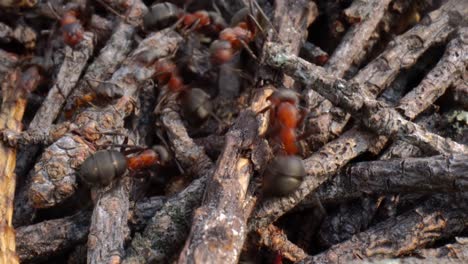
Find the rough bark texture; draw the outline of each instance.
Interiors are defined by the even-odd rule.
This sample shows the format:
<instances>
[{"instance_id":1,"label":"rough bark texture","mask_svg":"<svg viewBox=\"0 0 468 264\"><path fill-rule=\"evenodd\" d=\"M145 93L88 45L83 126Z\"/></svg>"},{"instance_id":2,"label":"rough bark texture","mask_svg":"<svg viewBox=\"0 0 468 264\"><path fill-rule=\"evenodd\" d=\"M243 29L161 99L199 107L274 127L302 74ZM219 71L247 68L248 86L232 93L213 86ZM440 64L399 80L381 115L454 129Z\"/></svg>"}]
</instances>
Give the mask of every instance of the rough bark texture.
<instances>
[{"instance_id":1,"label":"rough bark texture","mask_svg":"<svg viewBox=\"0 0 468 264\"><path fill-rule=\"evenodd\" d=\"M12 224L13 214L13 206L16 178L14 171L16 163L16 149L9 146L2 142L0 145L0 169L1 167L0 177L0 263L20 263L15 252L15 232ZM39 83L41 78L36 67L32 67L22 73L17 69L13 70L7 75L6 80L2 86L2 105L0 115L0 129L7 129L18 132L22 129L21 122L23 117L27 102L26 98L29 93L35 90Z\"/></svg>"},{"instance_id":2,"label":"rough bark texture","mask_svg":"<svg viewBox=\"0 0 468 264\"><path fill-rule=\"evenodd\" d=\"M468 28L461 28L457 33L457 37L449 43L445 54L435 67L418 86L411 90L399 103L396 109L409 118L413 119L420 113L420 109L425 109L438 98L459 78L461 78L468 65Z\"/></svg>"},{"instance_id":3,"label":"rough bark texture","mask_svg":"<svg viewBox=\"0 0 468 264\"><path fill-rule=\"evenodd\" d=\"M16 232L17 244L17 250L20 261L24 262L32 260L45 260L58 252L59 252L69 249L82 242L86 241L89 229L91 213L89 212L81 212L75 215L59 219L51 220L28 226L18 228Z\"/></svg>"},{"instance_id":4,"label":"rough bark texture","mask_svg":"<svg viewBox=\"0 0 468 264\"><path fill-rule=\"evenodd\" d=\"M317 191L322 201L333 201L351 199L360 197L366 193L384 194L385 193L403 193L407 192L411 193L456 192L463 192L468 188L467 184L466 173L468 170L467 155L456 155L452 156L437 156L426 158L413 158L397 159L386 161L376 161L359 163L350 166L346 168L344 173L338 175L332 179Z\"/></svg>"}]
</instances>

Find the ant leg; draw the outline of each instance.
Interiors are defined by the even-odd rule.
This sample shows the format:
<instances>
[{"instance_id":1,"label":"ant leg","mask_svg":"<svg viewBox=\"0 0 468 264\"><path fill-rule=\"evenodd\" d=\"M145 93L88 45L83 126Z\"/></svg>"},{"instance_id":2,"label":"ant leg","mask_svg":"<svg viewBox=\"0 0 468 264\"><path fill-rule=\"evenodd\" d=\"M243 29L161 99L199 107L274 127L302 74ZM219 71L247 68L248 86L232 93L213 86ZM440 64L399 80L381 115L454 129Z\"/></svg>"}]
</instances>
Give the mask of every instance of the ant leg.
<instances>
[{"instance_id":1,"label":"ant leg","mask_svg":"<svg viewBox=\"0 0 468 264\"><path fill-rule=\"evenodd\" d=\"M160 131L158 131L157 130L156 135L160 140L162 143L168 150L171 149L168 143L162 135ZM185 171L179 162L174 155L173 159L176 165L181 173L181 174L185 174Z\"/></svg>"},{"instance_id":2,"label":"ant leg","mask_svg":"<svg viewBox=\"0 0 468 264\"><path fill-rule=\"evenodd\" d=\"M248 52L249 54L254 60L259 61L259 59L257 57L250 48L245 41L241 40L240 41L243 46Z\"/></svg>"}]
</instances>

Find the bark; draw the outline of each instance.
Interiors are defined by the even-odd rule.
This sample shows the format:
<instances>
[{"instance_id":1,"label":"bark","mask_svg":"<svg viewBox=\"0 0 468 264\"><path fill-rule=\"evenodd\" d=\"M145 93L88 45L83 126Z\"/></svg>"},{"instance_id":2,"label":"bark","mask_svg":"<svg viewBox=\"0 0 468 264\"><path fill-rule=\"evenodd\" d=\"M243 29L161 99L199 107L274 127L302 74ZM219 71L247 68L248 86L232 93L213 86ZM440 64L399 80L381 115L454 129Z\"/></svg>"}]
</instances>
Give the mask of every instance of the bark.
<instances>
[{"instance_id":1,"label":"bark","mask_svg":"<svg viewBox=\"0 0 468 264\"><path fill-rule=\"evenodd\" d=\"M136 29L133 27L125 23L119 23L112 36L107 43L105 47L101 49L100 54L87 68L85 75L81 78L76 87L68 98L67 103L64 107L66 111L71 111L76 112L76 101L81 98L87 93L95 92L95 89L100 85L103 80L107 80L114 73L117 68L124 60L126 58L132 47L134 34Z\"/></svg>"},{"instance_id":2,"label":"bark","mask_svg":"<svg viewBox=\"0 0 468 264\"><path fill-rule=\"evenodd\" d=\"M127 229L128 201L128 190L124 179L118 182L111 190L100 190L101 194L99 200L94 209L88 242L87 263L120 263L123 253L124 238L128 235ZM155 69L149 65L141 65L140 61L142 52L158 49L156 52L152 52L152 61L168 56L177 49L178 44L182 41L181 37L171 29L167 29L150 35L142 41L139 45L125 61L119 70L115 72L109 82L103 84L104 91L118 91L117 94L123 94L123 97L116 102L114 108L118 109L123 107L128 108L125 114L120 116L120 121L123 122L123 118L132 112L133 105L138 87L154 75Z\"/></svg>"},{"instance_id":3,"label":"bark","mask_svg":"<svg viewBox=\"0 0 468 264\"><path fill-rule=\"evenodd\" d=\"M427 203L423 206L410 211L404 214L375 225L366 231L358 234L354 236L349 240L334 246L325 252L318 255L308 257L300 263L329 263L346 262L356 258L363 259L375 257L396 257L408 254L417 248L423 247L438 239L446 238L457 234L468 226L467 218L466 201L459 201L459 206L456 205L450 206L446 204L442 206L436 204L432 201Z\"/></svg>"},{"instance_id":4,"label":"bark","mask_svg":"<svg viewBox=\"0 0 468 264\"><path fill-rule=\"evenodd\" d=\"M443 43L456 28L452 17L456 14L461 14L461 17L466 16L466 5L460 1L448 1L441 8L434 11L429 14L417 25L403 34L395 38L381 55L364 67L351 81L358 83L371 95L375 97L388 87L397 76L400 71L407 69L414 65L422 54L429 48L437 44ZM341 134L350 116L345 113L342 109L335 107L327 100L324 101L321 96L311 92L314 95L309 95L308 102L312 101L311 112L316 118L310 120L316 136L309 141L313 146L318 145L320 146L337 136ZM456 12L451 12L451 10L459 10ZM343 77L338 75L335 77ZM360 24L353 26L356 27Z\"/></svg>"},{"instance_id":5,"label":"bark","mask_svg":"<svg viewBox=\"0 0 468 264\"><path fill-rule=\"evenodd\" d=\"M250 200L245 198L247 190L247 184L252 173L252 164L246 159L242 159L242 154L255 142L261 141L257 138L258 125L253 114L261 109L254 109L259 102L255 97L251 102L252 108L242 111L237 120L226 136L225 147L217 164L216 170L208 182L207 189L201 206L195 213L194 220L189 237L179 258L179 263L237 263L247 232L246 221L245 217L249 215L252 208L243 208L243 204ZM294 54L298 54L303 43L307 28L315 19L318 13L317 8L312 2L299 0L294 2L280 1L275 3L273 18L273 25L278 31L278 37L284 44L288 44L288 51ZM292 89L294 81L287 76L283 76L283 85ZM256 73L263 78L267 77L268 71L260 71ZM225 251L226 247L232 248L230 252Z\"/></svg>"},{"instance_id":6,"label":"bark","mask_svg":"<svg viewBox=\"0 0 468 264\"><path fill-rule=\"evenodd\" d=\"M449 193L454 192L462 192L467 190L465 175L468 170L467 158L466 155L455 155L451 156L435 156L427 158L414 158L396 159L384 161L375 161L358 163L347 167L344 172L336 176L317 191L322 201L327 202L351 199L360 197L364 194L409 193L424 193L445 192Z\"/></svg>"},{"instance_id":7,"label":"bark","mask_svg":"<svg viewBox=\"0 0 468 264\"><path fill-rule=\"evenodd\" d=\"M410 119L414 119L421 111L421 109L425 109L444 93L457 79L461 77L468 65L468 28L461 28L457 33L457 37L449 43L444 55L432 71L431 70L421 83L407 94L400 102L396 109Z\"/></svg>"},{"instance_id":8,"label":"bark","mask_svg":"<svg viewBox=\"0 0 468 264\"><path fill-rule=\"evenodd\" d=\"M344 11L345 15L349 18L357 19L360 23L351 26L330 58L325 66L329 71L340 77L344 76L346 72L353 64L356 58L365 47L372 34L376 31L377 27L381 21L391 1L389 0L382 1L376 0L371 1L354 1L350 7Z\"/></svg>"},{"instance_id":9,"label":"bark","mask_svg":"<svg viewBox=\"0 0 468 264\"><path fill-rule=\"evenodd\" d=\"M75 215L59 219L50 220L35 224L18 228L16 233L17 241L17 250L19 258L21 262L32 261L46 260L47 258L71 248L76 245L85 241L87 237L89 229L91 214L90 212L81 212Z\"/></svg>"},{"instance_id":10,"label":"bark","mask_svg":"<svg viewBox=\"0 0 468 264\"><path fill-rule=\"evenodd\" d=\"M276 251L281 253L281 255L293 262L300 261L308 256L303 250L296 245L290 241L288 239L284 232L274 225L271 225L266 228L262 229L259 233L261 239L260 243L270 248L271 250Z\"/></svg>"},{"instance_id":11,"label":"bark","mask_svg":"<svg viewBox=\"0 0 468 264\"><path fill-rule=\"evenodd\" d=\"M37 37L35 31L29 27L20 25L14 28L12 28L5 24L0 23L0 41L8 43L12 41L16 41L23 45L27 49L34 49L36 45L36 39Z\"/></svg>"},{"instance_id":12,"label":"bark","mask_svg":"<svg viewBox=\"0 0 468 264\"><path fill-rule=\"evenodd\" d=\"M448 258L454 261L468 261L468 242L466 237L462 238L463 237L455 237L456 243L444 245L443 247L423 249L416 251L417 255L426 259L439 258Z\"/></svg>"},{"instance_id":13,"label":"bark","mask_svg":"<svg viewBox=\"0 0 468 264\"><path fill-rule=\"evenodd\" d=\"M253 172L252 167L242 154L246 150L251 146L256 138L257 123L253 113L245 112L237 120L236 124L232 127L226 136L225 147L214 173L206 187L206 191L201 207L195 211L191 232L179 259L179 263L217 263L221 261L225 263L236 263L246 235L243 206L250 176ZM227 252L225 248L233 249Z\"/></svg>"},{"instance_id":14,"label":"bark","mask_svg":"<svg viewBox=\"0 0 468 264\"><path fill-rule=\"evenodd\" d=\"M431 133L419 126L401 116L396 110L384 104L373 99L365 92L366 90L357 83L350 83L325 72L324 70L297 57L283 52L282 48L277 45L270 43L268 46L270 56L266 62L275 67L279 67L296 79L308 85L336 105L341 107L362 121L363 125L380 135L391 136L397 136L428 149L440 152L441 154L460 153L468 153L468 149L464 146L450 140Z\"/></svg>"},{"instance_id":15,"label":"bark","mask_svg":"<svg viewBox=\"0 0 468 264\"><path fill-rule=\"evenodd\" d=\"M14 173L16 162L16 149L8 146L2 142L0 144L0 166L1 170L0 177L0 217L1 221L0 226L0 263L20 263L15 252L15 232L12 224L14 195L16 182L16 176ZM37 67L32 66L23 73L16 69L11 71L7 76L5 81L2 86L2 103L0 115L0 129L9 129L13 131L21 131L21 123L27 103L27 94L35 90L41 80Z\"/></svg>"}]
</instances>

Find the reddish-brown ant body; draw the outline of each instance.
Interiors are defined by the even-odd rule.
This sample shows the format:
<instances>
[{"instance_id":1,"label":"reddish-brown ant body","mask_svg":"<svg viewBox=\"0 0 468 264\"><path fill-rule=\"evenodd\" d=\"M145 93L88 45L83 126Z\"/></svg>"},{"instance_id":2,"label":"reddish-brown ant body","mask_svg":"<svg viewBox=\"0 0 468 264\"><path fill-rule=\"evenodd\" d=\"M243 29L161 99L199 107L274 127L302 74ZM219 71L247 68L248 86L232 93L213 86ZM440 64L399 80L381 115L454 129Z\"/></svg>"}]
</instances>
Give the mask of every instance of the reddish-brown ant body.
<instances>
[{"instance_id":1,"label":"reddish-brown ant body","mask_svg":"<svg viewBox=\"0 0 468 264\"><path fill-rule=\"evenodd\" d=\"M79 43L83 40L84 36L84 30L78 18L79 12L76 8L71 8L65 12L60 21L63 38L64 43L72 47L76 46Z\"/></svg>"},{"instance_id":2,"label":"reddish-brown ant body","mask_svg":"<svg viewBox=\"0 0 468 264\"><path fill-rule=\"evenodd\" d=\"M281 89L274 92L268 99L271 104L269 108L270 112L270 130L277 134L284 149L285 155L280 155L274 158L270 163L264 174L264 189L267 194L280 196L288 194L298 188L306 174L302 159L297 155L299 151L297 144L297 139L296 132L298 127L302 120L303 116L298 107L299 99L296 93L289 89Z\"/></svg>"},{"instance_id":3,"label":"reddish-brown ant body","mask_svg":"<svg viewBox=\"0 0 468 264\"><path fill-rule=\"evenodd\" d=\"M247 47L248 44L254 40L257 32L257 28L252 17L250 17L248 8L245 8L238 11L231 20L231 27L226 28L220 32L218 40L215 40L211 45L210 50L212 63L221 64L231 61L235 54L239 52L243 47Z\"/></svg>"},{"instance_id":4,"label":"reddish-brown ant body","mask_svg":"<svg viewBox=\"0 0 468 264\"><path fill-rule=\"evenodd\" d=\"M171 92L179 94L181 101L183 110L187 120L191 125L196 126L203 124L208 118L211 115L213 107L208 94L200 88L191 88L184 84L176 65L171 61L167 59L156 61L156 78L159 85L166 85Z\"/></svg>"},{"instance_id":5,"label":"reddish-brown ant body","mask_svg":"<svg viewBox=\"0 0 468 264\"><path fill-rule=\"evenodd\" d=\"M154 4L144 18L144 28L149 30L162 28L174 24L179 20L180 21L178 25L180 28L187 29L191 28L197 31L203 30L209 33L213 32L218 33L227 26L221 16L216 13L202 10L193 13L183 12L180 8L173 4L168 2Z\"/></svg>"},{"instance_id":6,"label":"reddish-brown ant body","mask_svg":"<svg viewBox=\"0 0 468 264\"><path fill-rule=\"evenodd\" d=\"M80 167L79 175L84 182L94 186L106 186L116 179L122 176L126 171L128 169L132 171L140 170L149 168L155 165L159 165L164 164L169 161L169 154L165 148L161 146L156 146L151 149L146 150L138 154L138 155L127 158L120 152L116 150L102 150L98 151L86 159Z\"/></svg>"}]
</instances>

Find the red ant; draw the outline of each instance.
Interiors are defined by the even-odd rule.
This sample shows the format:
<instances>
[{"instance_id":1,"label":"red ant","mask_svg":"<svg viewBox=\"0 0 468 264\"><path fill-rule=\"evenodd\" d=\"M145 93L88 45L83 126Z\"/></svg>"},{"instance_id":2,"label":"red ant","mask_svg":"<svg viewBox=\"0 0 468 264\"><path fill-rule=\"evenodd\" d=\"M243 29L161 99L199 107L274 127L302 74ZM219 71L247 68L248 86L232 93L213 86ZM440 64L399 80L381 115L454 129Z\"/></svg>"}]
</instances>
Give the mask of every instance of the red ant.
<instances>
[{"instance_id":1,"label":"red ant","mask_svg":"<svg viewBox=\"0 0 468 264\"><path fill-rule=\"evenodd\" d=\"M155 67L156 67L156 78L159 85L167 85L170 91L174 93L180 93L180 98L182 101L182 107L189 123L194 126L203 124L212 113L213 107L208 94L201 89L197 88L191 88L185 85L184 84L176 65L171 61L167 59L157 60Z\"/></svg>"},{"instance_id":2,"label":"red ant","mask_svg":"<svg viewBox=\"0 0 468 264\"><path fill-rule=\"evenodd\" d=\"M219 39L214 41L211 45L210 50L212 62L216 64L223 64L231 60L243 47L248 48L248 44L254 40L257 32L257 27L254 22L254 18L249 15L249 8L245 8L238 11L233 17L231 21L231 27L225 28L219 35Z\"/></svg>"},{"instance_id":3,"label":"red ant","mask_svg":"<svg viewBox=\"0 0 468 264\"><path fill-rule=\"evenodd\" d=\"M128 168L131 171L135 171L149 168L155 165L159 165L167 163L170 159L170 156L168 152L164 147L158 145L146 150L136 155L128 158L120 152L116 150L101 150L88 157L82 164L79 171L79 175L83 181L89 184L94 185L106 186L116 179L120 177L125 173Z\"/></svg>"},{"instance_id":4,"label":"red ant","mask_svg":"<svg viewBox=\"0 0 468 264\"><path fill-rule=\"evenodd\" d=\"M84 30L78 18L79 12L76 8L71 8L66 11L60 20L64 43L72 47L76 46L79 43L83 40L84 36Z\"/></svg>"},{"instance_id":5,"label":"red ant","mask_svg":"<svg viewBox=\"0 0 468 264\"><path fill-rule=\"evenodd\" d=\"M281 89L274 92L268 99L271 104L268 108L270 111L270 125L269 130L274 133L278 134L286 155L279 155L269 164L264 174L263 186L266 193L274 195L287 195L298 188L306 174L302 159L297 155L299 151L297 140L296 131L304 116L298 108L299 100L298 96L293 90L287 89Z\"/></svg>"},{"instance_id":6,"label":"red ant","mask_svg":"<svg viewBox=\"0 0 468 264\"><path fill-rule=\"evenodd\" d=\"M161 28L175 23L176 27L180 25L184 29L192 28L197 31L204 30L217 33L221 31L226 26L224 21L221 16L214 12L203 11L197 11L193 13L186 13L174 4L167 2L157 3L151 6L150 10L144 18L144 25L146 29Z\"/></svg>"}]
</instances>

